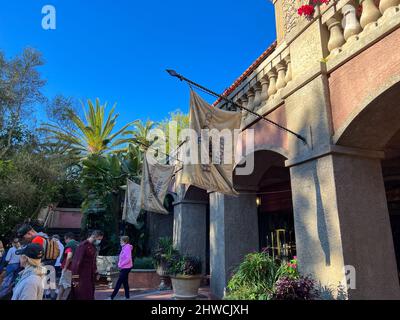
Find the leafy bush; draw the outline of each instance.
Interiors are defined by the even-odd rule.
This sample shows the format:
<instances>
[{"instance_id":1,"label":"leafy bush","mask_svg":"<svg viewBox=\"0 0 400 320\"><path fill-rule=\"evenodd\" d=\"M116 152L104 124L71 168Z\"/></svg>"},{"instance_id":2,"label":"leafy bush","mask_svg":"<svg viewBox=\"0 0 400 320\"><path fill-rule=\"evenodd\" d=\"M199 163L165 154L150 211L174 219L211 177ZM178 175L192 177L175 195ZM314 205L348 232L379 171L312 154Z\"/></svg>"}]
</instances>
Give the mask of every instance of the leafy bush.
<instances>
[{"instance_id":1,"label":"leafy bush","mask_svg":"<svg viewBox=\"0 0 400 320\"><path fill-rule=\"evenodd\" d=\"M168 262L168 274L173 276L178 275L182 275L189 276L200 275L202 272L202 266L201 259L197 257L174 255Z\"/></svg>"},{"instance_id":2,"label":"leafy bush","mask_svg":"<svg viewBox=\"0 0 400 320\"><path fill-rule=\"evenodd\" d=\"M153 270L154 268L153 259L150 257L142 257L144 258L139 258L135 259L134 264L134 269L147 270Z\"/></svg>"},{"instance_id":3,"label":"leafy bush","mask_svg":"<svg viewBox=\"0 0 400 320\"><path fill-rule=\"evenodd\" d=\"M284 277L288 277L294 279L296 279L300 277L300 275L298 271L298 268L297 257L294 257L289 263L285 263L281 265L278 271L278 278Z\"/></svg>"},{"instance_id":4,"label":"leafy bush","mask_svg":"<svg viewBox=\"0 0 400 320\"><path fill-rule=\"evenodd\" d=\"M286 276L280 278L276 283L275 288L275 292L273 296L273 300L311 300L316 297L315 285L315 281L309 277L305 277L301 276L296 278Z\"/></svg>"},{"instance_id":5,"label":"leafy bush","mask_svg":"<svg viewBox=\"0 0 400 320\"><path fill-rule=\"evenodd\" d=\"M279 272L282 271L272 258L265 252L260 253L252 253L247 255L228 284L228 291L225 299L234 300L267 300L272 297L275 283L279 276Z\"/></svg>"},{"instance_id":6,"label":"leafy bush","mask_svg":"<svg viewBox=\"0 0 400 320\"><path fill-rule=\"evenodd\" d=\"M225 299L234 300L309 300L317 297L317 291L315 288L315 282L309 277L302 277L298 271L297 256L288 263L278 264L269 256L267 252L260 253L254 253L247 255L228 284L227 294Z\"/></svg>"},{"instance_id":7,"label":"leafy bush","mask_svg":"<svg viewBox=\"0 0 400 320\"><path fill-rule=\"evenodd\" d=\"M153 258L154 264L156 267L162 265L160 264L165 264L168 262L172 263L174 258L175 258L179 255L178 251L174 248L172 239L168 237L163 237L165 238L159 238L158 242L156 246L153 250Z\"/></svg>"}]
</instances>

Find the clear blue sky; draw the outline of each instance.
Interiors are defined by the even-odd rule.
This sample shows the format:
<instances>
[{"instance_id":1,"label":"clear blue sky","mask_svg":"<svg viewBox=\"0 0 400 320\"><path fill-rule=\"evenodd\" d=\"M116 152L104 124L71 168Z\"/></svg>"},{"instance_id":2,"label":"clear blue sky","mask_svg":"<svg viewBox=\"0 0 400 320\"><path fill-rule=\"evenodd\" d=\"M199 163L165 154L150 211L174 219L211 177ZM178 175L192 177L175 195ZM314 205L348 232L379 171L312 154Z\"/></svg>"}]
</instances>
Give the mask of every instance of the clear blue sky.
<instances>
[{"instance_id":1,"label":"clear blue sky","mask_svg":"<svg viewBox=\"0 0 400 320\"><path fill-rule=\"evenodd\" d=\"M272 1L264 0L212 0L194 1L190 0L150 1L124 0L2 0L0 6L0 49L10 56L20 53L24 47L30 46L42 52L47 63L41 70L48 83L44 93L49 97L59 94L83 99L99 97L102 101L117 102L120 115L119 125L140 118L158 120L165 118L169 112L178 109L188 111L188 88L170 77L163 70L171 68L221 93L275 40L275 24ZM54 5L57 10L57 30L47 32L41 28L42 7L48 4ZM207 97L210 102L214 99Z\"/></svg>"}]
</instances>

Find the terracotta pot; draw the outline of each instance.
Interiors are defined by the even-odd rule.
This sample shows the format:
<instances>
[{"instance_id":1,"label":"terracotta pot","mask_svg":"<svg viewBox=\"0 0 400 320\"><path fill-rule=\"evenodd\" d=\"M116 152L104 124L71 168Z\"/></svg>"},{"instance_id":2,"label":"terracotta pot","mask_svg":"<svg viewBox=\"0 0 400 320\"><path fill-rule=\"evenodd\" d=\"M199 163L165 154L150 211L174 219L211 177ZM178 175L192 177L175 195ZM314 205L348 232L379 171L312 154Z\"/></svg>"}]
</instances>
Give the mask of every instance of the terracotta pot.
<instances>
[{"instance_id":1,"label":"terracotta pot","mask_svg":"<svg viewBox=\"0 0 400 320\"><path fill-rule=\"evenodd\" d=\"M193 300L197 299L199 290L203 277L202 275L190 276L179 275L175 276L171 276L172 285L174 294L174 298L178 300Z\"/></svg>"}]
</instances>

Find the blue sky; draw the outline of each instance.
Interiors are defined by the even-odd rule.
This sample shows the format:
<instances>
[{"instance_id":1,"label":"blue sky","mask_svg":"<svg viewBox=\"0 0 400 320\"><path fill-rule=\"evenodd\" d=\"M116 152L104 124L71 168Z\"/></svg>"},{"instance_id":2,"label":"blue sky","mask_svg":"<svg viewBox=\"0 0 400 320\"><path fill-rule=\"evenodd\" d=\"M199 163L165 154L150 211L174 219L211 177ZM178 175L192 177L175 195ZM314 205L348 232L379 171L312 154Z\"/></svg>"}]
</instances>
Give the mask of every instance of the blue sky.
<instances>
[{"instance_id":1,"label":"blue sky","mask_svg":"<svg viewBox=\"0 0 400 320\"><path fill-rule=\"evenodd\" d=\"M275 22L272 2L265 0L213 0L194 1L172 0L168 1L104 0L2 0L0 7L0 49L10 56L20 53L24 47L30 46L42 52L47 63L41 70L48 83L44 93L49 97L61 94L79 99L96 98L112 103L117 102L120 115L119 125L138 119L162 120L169 112L178 109L188 111L188 88L165 73L165 68L172 68L220 93L233 82L275 39ZM57 30L46 31L41 28L42 7L49 4L54 5L57 11ZM213 98L205 96L212 103Z\"/></svg>"}]
</instances>

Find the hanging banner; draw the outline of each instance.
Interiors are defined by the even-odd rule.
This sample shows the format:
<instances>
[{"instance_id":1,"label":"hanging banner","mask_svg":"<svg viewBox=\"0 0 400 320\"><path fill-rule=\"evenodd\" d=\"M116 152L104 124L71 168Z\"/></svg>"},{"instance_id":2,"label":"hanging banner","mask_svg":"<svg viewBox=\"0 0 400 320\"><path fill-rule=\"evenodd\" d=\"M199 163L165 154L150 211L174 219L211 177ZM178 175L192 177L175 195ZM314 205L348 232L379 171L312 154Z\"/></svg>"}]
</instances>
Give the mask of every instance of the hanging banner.
<instances>
[{"instance_id":1,"label":"hanging banner","mask_svg":"<svg viewBox=\"0 0 400 320\"><path fill-rule=\"evenodd\" d=\"M179 177L179 182L183 184L192 185L213 192L219 192L224 194L233 195L237 194L233 187L233 172L235 160L235 149L236 139L235 130L240 130L242 113L240 112L232 112L223 110L213 107L203 100L198 94L191 90L190 111L190 127L188 141L184 146L183 157L183 169Z\"/></svg>"},{"instance_id":2,"label":"hanging banner","mask_svg":"<svg viewBox=\"0 0 400 320\"><path fill-rule=\"evenodd\" d=\"M141 187L141 208L147 211L164 214L170 214L165 208L163 204L175 170L175 166L165 165L156 162L154 158L151 157L146 153L143 164Z\"/></svg>"},{"instance_id":3,"label":"hanging banner","mask_svg":"<svg viewBox=\"0 0 400 320\"><path fill-rule=\"evenodd\" d=\"M137 184L129 180L127 182L127 190L126 190L124 206L122 220L134 225L138 224L137 223L137 219L139 216L141 209L141 202L140 204L141 197L140 195L141 191L141 187Z\"/></svg>"}]
</instances>

